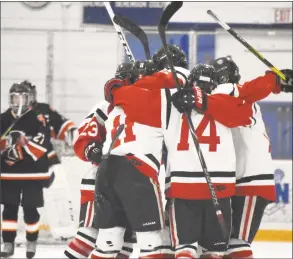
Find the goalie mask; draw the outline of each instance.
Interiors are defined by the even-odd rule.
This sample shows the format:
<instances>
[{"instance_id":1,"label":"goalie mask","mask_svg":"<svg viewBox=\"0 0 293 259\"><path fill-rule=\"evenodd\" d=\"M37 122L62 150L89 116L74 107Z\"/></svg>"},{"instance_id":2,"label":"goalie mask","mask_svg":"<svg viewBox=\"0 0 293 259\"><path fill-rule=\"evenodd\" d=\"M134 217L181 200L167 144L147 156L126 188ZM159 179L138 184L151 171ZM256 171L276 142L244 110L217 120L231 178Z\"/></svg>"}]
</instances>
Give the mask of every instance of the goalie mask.
<instances>
[{"instance_id":1,"label":"goalie mask","mask_svg":"<svg viewBox=\"0 0 293 259\"><path fill-rule=\"evenodd\" d=\"M241 77L239 73L239 69L235 62L234 62L230 56L226 56L228 57L222 57L215 60L210 64L213 65L215 69L215 80L216 80L218 84L233 83L239 83L239 81Z\"/></svg>"},{"instance_id":2,"label":"goalie mask","mask_svg":"<svg viewBox=\"0 0 293 259\"><path fill-rule=\"evenodd\" d=\"M22 83L14 83L11 87L9 93L9 105L12 111L15 115L19 116L27 111L33 99L32 95L26 85Z\"/></svg>"},{"instance_id":3,"label":"goalie mask","mask_svg":"<svg viewBox=\"0 0 293 259\"><path fill-rule=\"evenodd\" d=\"M209 94L216 88L217 84L214 80L214 71L215 71L213 66L204 64L198 64L192 69L188 78L188 87L198 86L200 88L205 92Z\"/></svg>"},{"instance_id":4,"label":"goalie mask","mask_svg":"<svg viewBox=\"0 0 293 259\"><path fill-rule=\"evenodd\" d=\"M187 58L185 52L179 47L175 45L167 45L168 52L169 52L173 62L173 65L176 66L184 68L187 68ZM165 51L163 47L162 47L153 55L152 59L159 69L160 70L162 70L169 67L168 60Z\"/></svg>"}]
</instances>

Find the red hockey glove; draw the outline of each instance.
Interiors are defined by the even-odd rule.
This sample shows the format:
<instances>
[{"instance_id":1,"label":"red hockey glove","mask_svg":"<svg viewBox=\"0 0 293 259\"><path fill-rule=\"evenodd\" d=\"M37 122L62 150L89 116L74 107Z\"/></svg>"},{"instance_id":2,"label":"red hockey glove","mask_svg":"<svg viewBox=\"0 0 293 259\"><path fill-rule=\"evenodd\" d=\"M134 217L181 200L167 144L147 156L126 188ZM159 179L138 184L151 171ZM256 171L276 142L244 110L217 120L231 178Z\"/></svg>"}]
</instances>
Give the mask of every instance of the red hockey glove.
<instances>
[{"instance_id":1,"label":"red hockey glove","mask_svg":"<svg viewBox=\"0 0 293 259\"><path fill-rule=\"evenodd\" d=\"M109 80L105 83L104 90L105 100L111 103L113 102L113 98L112 93L113 89L121 87L125 85L127 85L127 80L124 80L116 78L113 78Z\"/></svg>"}]
</instances>

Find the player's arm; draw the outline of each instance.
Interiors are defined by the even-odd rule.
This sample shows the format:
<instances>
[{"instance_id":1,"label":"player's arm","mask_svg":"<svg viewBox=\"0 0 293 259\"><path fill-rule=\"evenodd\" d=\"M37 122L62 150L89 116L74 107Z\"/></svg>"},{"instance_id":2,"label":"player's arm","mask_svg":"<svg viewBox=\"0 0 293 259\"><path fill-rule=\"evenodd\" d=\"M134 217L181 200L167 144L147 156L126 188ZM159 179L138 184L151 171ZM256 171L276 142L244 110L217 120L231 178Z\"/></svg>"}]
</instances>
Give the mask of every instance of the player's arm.
<instances>
[{"instance_id":1,"label":"player's arm","mask_svg":"<svg viewBox=\"0 0 293 259\"><path fill-rule=\"evenodd\" d=\"M68 119L55 110L51 107L49 109L50 124L52 125L54 131L53 132L53 136L57 139L64 141L69 145L71 146L73 143L73 141L77 132L77 129L74 123L69 119Z\"/></svg>"},{"instance_id":2,"label":"player's arm","mask_svg":"<svg viewBox=\"0 0 293 259\"><path fill-rule=\"evenodd\" d=\"M1 154L7 164L12 165L19 161L23 160L25 157L25 153L29 156L35 161L39 160L42 157L47 153L47 151L51 144L50 139L50 130L43 117L43 121L37 121L35 134L34 134L29 138L23 134L20 135L16 141L12 146L5 149Z\"/></svg>"},{"instance_id":3,"label":"player's arm","mask_svg":"<svg viewBox=\"0 0 293 259\"><path fill-rule=\"evenodd\" d=\"M265 98L272 93L277 94L282 91L287 92L292 92L292 79L293 75L289 73L286 74L287 78L289 79L288 82L283 82L285 81L280 80L278 76L271 72L268 72L266 75L258 77L250 81L246 82L242 85L236 85L236 91L234 96L238 97L248 102L252 103L260 100Z\"/></svg>"},{"instance_id":4,"label":"player's arm","mask_svg":"<svg viewBox=\"0 0 293 259\"><path fill-rule=\"evenodd\" d=\"M73 146L75 153L80 159L84 161L89 162L99 163L101 159L102 151L102 145L105 140L106 134L106 130L104 124L107 119L107 115L100 109L98 108L90 113L78 128L78 136Z\"/></svg>"},{"instance_id":5,"label":"player's arm","mask_svg":"<svg viewBox=\"0 0 293 259\"><path fill-rule=\"evenodd\" d=\"M176 107L178 111L182 113L193 109L202 114L210 115L214 119L219 122L226 126L231 128L239 126L244 126L251 125L252 121L253 111L252 104L248 103L238 98L228 95L224 94L220 94L208 95L198 87L193 87L191 88L185 88L180 91L173 94L171 98L174 106Z\"/></svg>"}]
</instances>

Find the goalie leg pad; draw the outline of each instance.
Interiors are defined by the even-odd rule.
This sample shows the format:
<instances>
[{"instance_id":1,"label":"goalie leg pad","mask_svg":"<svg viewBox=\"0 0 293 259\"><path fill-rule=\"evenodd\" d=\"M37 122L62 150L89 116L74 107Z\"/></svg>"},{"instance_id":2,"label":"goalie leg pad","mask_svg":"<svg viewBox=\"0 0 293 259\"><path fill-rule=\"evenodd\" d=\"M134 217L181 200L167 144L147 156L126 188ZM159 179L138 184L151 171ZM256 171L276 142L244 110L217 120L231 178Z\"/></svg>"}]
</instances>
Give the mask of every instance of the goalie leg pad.
<instances>
[{"instance_id":1,"label":"goalie leg pad","mask_svg":"<svg viewBox=\"0 0 293 259\"><path fill-rule=\"evenodd\" d=\"M197 252L197 241L196 243L188 244L177 245L175 248L175 258L188 258L192 259L196 258Z\"/></svg>"},{"instance_id":2,"label":"goalie leg pad","mask_svg":"<svg viewBox=\"0 0 293 259\"><path fill-rule=\"evenodd\" d=\"M94 249L96 240L98 234L98 230L93 228L88 228L83 227L79 228L77 233L75 237L69 244L64 253L68 258L72 259L83 258L87 258Z\"/></svg>"},{"instance_id":3,"label":"goalie leg pad","mask_svg":"<svg viewBox=\"0 0 293 259\"><path fill-rule=\"evenodd\" d=\"M96 259L109 258L115 258L122 248L125 229L126 228L120 227L112 227L114 228L103 229L99 229L99 233L97 238L95 250L91 253L90 258Z\"/></svg>"},{"instance_id":4,"label":"goalie leg pad","mask_svg":"<svg viewBox=\"0 0 293 259\"><path fill-rule=\"evenodd\" d=\"M163 246L162 235L161 230L157 231L141 232L136 232L137 238L137 243L140 250L139 258L165 258L165 256L163 253Z\"/></svg>"}]
</instances>

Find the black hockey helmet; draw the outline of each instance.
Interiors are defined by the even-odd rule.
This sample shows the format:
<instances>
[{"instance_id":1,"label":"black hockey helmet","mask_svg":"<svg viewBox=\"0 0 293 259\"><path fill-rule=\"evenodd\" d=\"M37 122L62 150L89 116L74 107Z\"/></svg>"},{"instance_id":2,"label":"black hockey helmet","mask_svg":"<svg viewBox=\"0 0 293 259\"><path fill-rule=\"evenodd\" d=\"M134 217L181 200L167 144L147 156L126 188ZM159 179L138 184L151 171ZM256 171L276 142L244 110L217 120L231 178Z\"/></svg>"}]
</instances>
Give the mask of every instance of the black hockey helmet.
<instances>
[{"instance_id":1,"label":"black hockey helmet","mask_svg":"<svg viewBox=\"0 0 293 259\"><path fill-rule=\"evenodd\" d=\"M14 83L11 87L9 93L9 105L11 109L15 114L19 116L28 110L33 98L31 93L29 89L25 84L21 83Z\"/></svg>"},{"instance_id":2,"label":"black hockey helmet","mask_svg":"<svg viewBox=\"0 0 293 259\"><path fill-rule=\"evenodd\" d=\"M118 67L115 73L115 78L126 79L126 78L130 78L132 77L133 65L132 63L128 63L124 62L125 63L121 63Z\"/></svg>"},{"instance_id":3,"label":"black hockey helmet","mask_svg":"<svg viewBox=\"0 0 293 259\"><path fill-rule=\"evenodd\" d=\"M205 64L198 64L190 71L190 75L188 77L188 87L197 86L207 93L210 93L216 88L217 84L214 79L214 73L215 71L213 66Z\"/></svg>"},{"instance_id":4,"label":"black hockey helmet","mask_svg":"<svg viewBox=\"0 0 293 259\"><path fill-rule=\"evenodd\" d=\"M239 83L239 81L241 77L239 73L239 69L235 62L232 60L231 56L226 56L228 57L222 57L215 60L210 64L213 65L215 69L215 80L216 80L218 84L231 83Z\"/></svg>"},{"instance_id":5,"label":"black hockey helmet","mask_svg":"<svg viewBox=\"0 0 293 259\"><path fill-rule=\"evenodd\" d=\"M32 102L36 102L37 98L37 95L36 86L32 84L32 83L27 80L23 81L20 83L23 84L27 86L31 94L33 99L32 98Z\"/></svg>"},{"instance_id":6,"label":"black hockey helmet","mask_svg":"<svg viewBox=\"0 0 293 259\"><path fill-rule=\"evenodd\" d=\"M167 47L168 50L172 58L173 64L175 66L181 67L183 68L187 68L187 58L185 53L179 46L175 45L168 44ZM161 70L169 67L168 62L165 51L163 47L162 47L153 55L152 59L154 63L158 66L159 70Z\"/></svg>"}]
</instances>

